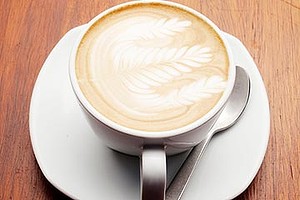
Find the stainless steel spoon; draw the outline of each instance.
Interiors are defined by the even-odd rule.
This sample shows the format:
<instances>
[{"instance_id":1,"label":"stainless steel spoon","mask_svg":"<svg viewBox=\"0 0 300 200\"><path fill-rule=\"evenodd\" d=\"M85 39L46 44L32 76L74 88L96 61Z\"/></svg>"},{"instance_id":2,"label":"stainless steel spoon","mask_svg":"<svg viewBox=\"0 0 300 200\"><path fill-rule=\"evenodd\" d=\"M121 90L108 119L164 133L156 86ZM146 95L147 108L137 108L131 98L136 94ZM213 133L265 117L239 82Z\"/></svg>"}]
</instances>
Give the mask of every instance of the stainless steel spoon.
<instances>
[{"instance_id":1,"label":"stainless steel spoon","mask_svg":"<svg viewBox=\"0 0 300 200\"><path fill-rule=\"evenodd\" d=\"M237 66L236 69L236 75L235 84L232 93L227 102L220 116L204 140L202 141L195 147L191 151L186 160L173 180L168 188L166 195L166 200L178 200L180 199L189 180L193 172L196 167L197 163L202 156L211 139L215 133L222 131L232 126L236 122L243 112L247 104L249 96L250 90L250 80L248 75L245 70Z\"/></svg>"}]
</instances>

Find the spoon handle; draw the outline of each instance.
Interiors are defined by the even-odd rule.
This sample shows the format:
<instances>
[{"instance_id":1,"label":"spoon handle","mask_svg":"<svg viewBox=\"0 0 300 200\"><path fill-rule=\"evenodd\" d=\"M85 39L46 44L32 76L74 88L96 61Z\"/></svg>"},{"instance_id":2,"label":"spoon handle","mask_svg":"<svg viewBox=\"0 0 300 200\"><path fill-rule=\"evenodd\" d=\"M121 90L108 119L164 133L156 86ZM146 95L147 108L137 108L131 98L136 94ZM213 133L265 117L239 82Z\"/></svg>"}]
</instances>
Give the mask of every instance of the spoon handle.
<instances>
[{"instance_id":1,"label":"spoon handle","mask_svg":"<svg viewBox=\"0 0 300 200\"><path fill-rule=\"evenodd\" d=\"M181 197L193 172L194 171L199 160L202 156L212 137L215 129L211 129L204 140L201 141L198 145L193 148L186 159L185 163L183 164L167 190L166 196L166 200L179 200Z\"/></svg>"}]
</instances>

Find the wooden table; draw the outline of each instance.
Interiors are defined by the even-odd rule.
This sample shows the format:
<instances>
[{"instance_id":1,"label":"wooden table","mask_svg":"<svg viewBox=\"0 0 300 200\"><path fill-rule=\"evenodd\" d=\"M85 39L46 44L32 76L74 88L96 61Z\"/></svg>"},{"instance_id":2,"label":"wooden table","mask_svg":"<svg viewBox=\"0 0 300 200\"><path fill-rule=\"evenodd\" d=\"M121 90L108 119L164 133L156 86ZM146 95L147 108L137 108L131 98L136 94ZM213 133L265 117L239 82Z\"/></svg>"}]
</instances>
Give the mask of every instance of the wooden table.
<instances>
[{"instance_id":1,"label":"wooden table","mask_svg":"<svg viewBox=\"0 0 300 200\"><path fill-rule=\"evenodd\" d=\"M247 0L243 1L237 0L224 1L220 0L199 1L189 0L175 0L178 2L189 6L205 14L223 30L236 36L245 44L256 62L264 80L268 93L271 111L271 130L268 148L263 164L252 184L236 199L290 199L300 199L300 107L300 0ZM45 179L38 166L33 153L29 135L28 116L31 95L34 84L40 69L48 54L61 37L70 29L86 22L103 10L124 1L120 0L101 1L97 0L84 1L44 0L0 0L0 7L0 199L68 199L57 190Z\"/></svg>"}]
</instances>

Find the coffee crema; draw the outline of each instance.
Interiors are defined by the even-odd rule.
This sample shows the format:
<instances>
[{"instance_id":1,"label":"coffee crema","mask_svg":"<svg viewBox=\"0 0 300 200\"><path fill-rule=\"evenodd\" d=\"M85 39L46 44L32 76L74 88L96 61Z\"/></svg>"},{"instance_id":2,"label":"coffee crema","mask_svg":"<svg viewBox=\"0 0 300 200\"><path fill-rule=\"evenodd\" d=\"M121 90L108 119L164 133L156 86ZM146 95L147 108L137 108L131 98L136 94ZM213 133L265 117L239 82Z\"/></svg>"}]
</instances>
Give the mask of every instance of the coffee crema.
<instances>
[{"instance_id":1,"label":"coffee crema","mask_svg":"<svg viewBox=\"0 0 300 200\"><path fill-rule=\"evenodd\" d=\"M115 10L96 21L84 36L77 51L76 60L76 74L79 85L85 97L96 110L108 119L128 128L145 131L166 131L183 127L198 120L213 108L221 97L226 87L228 77L229 63L227 52L223 42L213 28L200 18L185 10L173 6L156 3L138 3Z\"/></svg>"}]
</instances>

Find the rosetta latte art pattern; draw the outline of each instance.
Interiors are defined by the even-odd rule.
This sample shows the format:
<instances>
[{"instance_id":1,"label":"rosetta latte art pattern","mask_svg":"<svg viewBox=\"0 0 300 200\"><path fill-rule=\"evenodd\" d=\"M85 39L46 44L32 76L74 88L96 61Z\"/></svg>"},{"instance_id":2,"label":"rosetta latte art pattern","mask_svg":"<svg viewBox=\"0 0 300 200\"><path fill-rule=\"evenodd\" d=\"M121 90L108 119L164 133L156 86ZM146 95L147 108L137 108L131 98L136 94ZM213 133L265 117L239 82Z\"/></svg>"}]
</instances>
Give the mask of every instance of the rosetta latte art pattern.
<instances>
[{"instance_id":1,"label":"rosetta latte art pattern","mask_svg":"<svg viewBox=\"0 0 300 200\"><path fill-rule=\"evenodd\" d=\"M98 19L84 36L78 49L76 60L76 73L79 85L86 98L97 111L107 118L123 126L144 131L159 131L172 130L189 124L201 118L214 107L222 96L227 84L229 64L227 52L222 40L213 28L197 16L179 8L158 3L143 3L133 6L123 7Z\"/></svg>"},{"instance_id":2,"label":"rosetta latte art pattern","mask_svg":"<svg viewBox=\"0 0 300 200\"><path fill-rule=\"evenodd\" d=\"M192 82L178 88L176 87L171 88L163 94L156 92L165 85L180 78L184 79L186 73L192 73L194 69L198 69L204 66L211 61L213 56L209 47L198 45L188 46L184 46L177 48L171 48L165 45L161 47L153 47L152 43L158 43L163 39L165 44L172 43L175 35L181 34L191 25L190 21L176 19L165 19L151 20L146 23L136 24L125 32L116 41L117 45L112 49L114 60L113 66L115 73L119 75L122 82L136 99L143 99L140 102L144 109L155 111L178 106L187 106L206 98L210 98L213 94L223 92L226 82L222 76L215 75L208 77L202 75Z\"/></svg>"}]
</instances>

